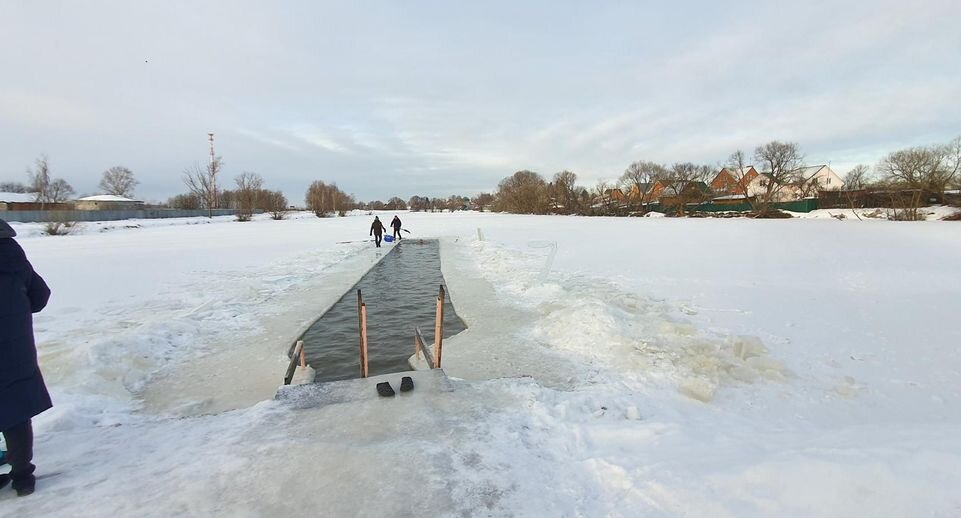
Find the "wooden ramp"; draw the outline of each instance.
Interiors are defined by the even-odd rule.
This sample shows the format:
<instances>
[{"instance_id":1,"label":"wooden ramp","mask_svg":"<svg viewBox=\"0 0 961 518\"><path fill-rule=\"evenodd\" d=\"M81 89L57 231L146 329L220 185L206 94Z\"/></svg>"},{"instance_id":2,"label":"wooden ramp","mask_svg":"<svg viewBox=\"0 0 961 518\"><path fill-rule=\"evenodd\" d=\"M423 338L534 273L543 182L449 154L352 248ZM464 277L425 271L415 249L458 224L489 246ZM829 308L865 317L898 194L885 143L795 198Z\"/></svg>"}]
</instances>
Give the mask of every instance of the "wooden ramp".
<instances>
[{"instance_id":1,"label":"wooden ramp","mask_svg":"<svg viewBox=\"0 0 961 518\"><path fill-rule=\"evenodd\" d=\"M452 391L453 389L448 378L441 368L427 370L409 371L355 379L299 385L284 385L278 391L274 399L286 402L295 408L306 408L376 399L389 400L399 398L422 397L426 395ZM395 392L394 397L382 397L377 394L376 385L385 381L390 383ZM404 393L399 391L401 380L405 376L410 376L414 382L414 390Z\"/></svg>"}]
</instances>

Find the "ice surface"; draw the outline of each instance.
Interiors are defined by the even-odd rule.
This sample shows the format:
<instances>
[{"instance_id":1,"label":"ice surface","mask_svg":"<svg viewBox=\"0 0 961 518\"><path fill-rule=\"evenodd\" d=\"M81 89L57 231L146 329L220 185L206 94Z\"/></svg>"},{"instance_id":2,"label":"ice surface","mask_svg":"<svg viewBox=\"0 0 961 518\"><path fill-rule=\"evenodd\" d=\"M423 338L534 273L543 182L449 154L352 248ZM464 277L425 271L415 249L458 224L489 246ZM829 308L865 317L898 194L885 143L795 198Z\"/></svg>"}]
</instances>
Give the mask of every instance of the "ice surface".
<instances>
[{"instance_id":1,"label":"ice surface","mask_svg":"<svg viewBox=\"0 0 961 518\"><path fill-rule=\"evenodd\" d=\"M388 400L371 396L304 408L271 399L281 381L287 348L300 330L341 294L378 258L365 244L335 244L365 238L370 223L367 216L236 223L223 219L87 226L76 236L44 237L30 225L16 225L25 250L54 290L50 307L36 319L41 361L57 406L36 420L39 493L27 499L0 492L0 516L276 516L310 512L364 516L490 515L495 516L953 516L961 507L961 390L961 330L952 324L961 310L961 245L954 224L817 219L781 221L547 217L459 213L404 215L405 225L420 237L439 237L450 296L470 329L445 342L444 360L451 391L421 391ZM533 237L558 243L550 276L541 277L548 251L527 246Z\"/></svg>"}]
</instances>

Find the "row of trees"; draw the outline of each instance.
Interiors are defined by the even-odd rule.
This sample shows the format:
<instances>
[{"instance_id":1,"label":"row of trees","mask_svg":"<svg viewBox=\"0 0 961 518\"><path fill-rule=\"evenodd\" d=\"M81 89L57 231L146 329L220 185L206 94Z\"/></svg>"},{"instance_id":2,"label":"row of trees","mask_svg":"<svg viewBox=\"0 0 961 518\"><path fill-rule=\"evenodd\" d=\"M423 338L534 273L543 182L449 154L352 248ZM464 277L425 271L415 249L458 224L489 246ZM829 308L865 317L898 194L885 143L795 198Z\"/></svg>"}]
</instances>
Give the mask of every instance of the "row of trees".
<instances>
[{"instance_id":1,"label":"row of trees","mask_svg":"<svg viewBox=\"0 0 961 518\"><path fill-rule=\"evenodd\" d=\"M255 212L262 210L269 213L274 220L285 219L288 208L288 201L282 191L272 191L264 188L264 178L255 172L243 172L234 179L235 189L218 188L217 175L222 171L223 163L219 156L205 166L195 165L184 171L183 180L188 192L171 198L168 202L169 207L181 209L206 209L210 217L214 209L232 209L237 211L236 216L239 221L249 221Z\"/></svg>"},{"instance_id":2,"label":"row of trees","mask_svg":"<svg viewBox=\"0 0 961 518\"><path fill-rule=\"evenodd\" d=\"M33 166L27 168L28 183L12 182L0 182L0 192L35 194L35 201L39 203L59 203L67 201L76 193L73 187L64 179L51 177L49 162L47 156L43 155L36 159ZM103 172L101 179L98 186L102 194L110 194L129 198L133 196L135 186L139 183L130 170L122 166L115 166Z\"/></svg>"},{"instance_id":3,"label":"row of trees","mask_svg":"<svg viewBox=\"0 0 961 518\"><path fill-rule=\"evenodd\" d=\"M313 212L319 217L326 217L333 214L344 216L347 211L357 208L357 204L352 195L346 193L337 187L335 183L328 184L322 181L314 181L308 188L305 198L307 208Z\"/></svg>"}]
</instances>

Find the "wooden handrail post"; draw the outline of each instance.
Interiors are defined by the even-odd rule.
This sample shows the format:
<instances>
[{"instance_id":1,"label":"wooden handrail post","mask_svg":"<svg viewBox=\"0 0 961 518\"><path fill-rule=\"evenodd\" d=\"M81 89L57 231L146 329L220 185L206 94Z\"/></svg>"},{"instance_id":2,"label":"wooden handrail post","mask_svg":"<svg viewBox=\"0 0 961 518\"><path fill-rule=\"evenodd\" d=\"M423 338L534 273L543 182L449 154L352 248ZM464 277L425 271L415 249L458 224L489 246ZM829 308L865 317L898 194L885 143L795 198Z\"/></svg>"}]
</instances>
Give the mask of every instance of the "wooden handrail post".
<instances>
[{"instance_id":1,"label":"wooden handrail post","mask_svg":"<svg viewBox=\"0 0 961 518\"><path fill-rule=\"evenodd\" d=\"M442 284L439 289L439 294L437 298L437 304L435 314L435 330L434 357L434 368L441 368L442 356L443 328L444 306L446 295Z\"/></svg>"},{"instance_id":2,"label":"wooden handrail post","mask_svg":"<svg viewBox=\"0 0 961 518\"><path fill-rule=\"evenodd\" d=\"M284 385L290 385L292 381L299 359L303 357L304 342L301 340L296 343L292 353L284 379Z\"/></svg>"},{"instance_id":3,"label":"wooden handrail post","mask_svg":"<svg viewBox=\"0 0 961 518\"><path fill-rule=\"evenodd\" d=\"M417 329L415 328L414 338L415 348L415 358L416 360L420 360L421 354L421 345L417 335Z\"/></svg>"},{"instance_id":4,"label":"wooden handrail post","mask_svg":"<svg viewBox=\"0 0 961 518\"><path fill-rule=\"evenodd\" d=\"M368 368L368 344L367 321L367 314L366 305L362 303L361 306L361 370L363 378L367 378L369 373Z\"/></svg>"},{"instance_id":5,"label":"wooden handrail post","mask_svg":"<svg viewBox=\"0 0 961 518\"><path fill-rule=\"evenodd\" d=\"M415 327L415 342L417 347L421 349L429 369L435 368L434 361L430 352L430 349L426 347L423 336L420 329Z\"/></svg>"}]
</instances>

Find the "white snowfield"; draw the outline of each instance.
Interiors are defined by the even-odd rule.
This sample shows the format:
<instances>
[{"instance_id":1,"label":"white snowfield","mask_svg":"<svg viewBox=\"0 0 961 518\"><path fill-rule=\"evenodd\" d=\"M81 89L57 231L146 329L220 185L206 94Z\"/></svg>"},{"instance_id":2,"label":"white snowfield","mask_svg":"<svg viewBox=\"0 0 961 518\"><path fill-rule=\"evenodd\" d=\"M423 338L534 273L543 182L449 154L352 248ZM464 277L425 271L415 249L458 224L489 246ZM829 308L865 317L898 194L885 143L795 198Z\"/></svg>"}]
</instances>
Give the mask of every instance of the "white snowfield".
<instances>
[{"instance_id":1,"label":"white snowfield","mask_svg":"<svg viewBox=\"0 0 961 518\"><path fill-rule=\"evenodd\" d=\"M441 237L443 267L451 298L470 329L445 342L444 363L453 391L428 391L308 408L272 399L282 377L287 349L300 330L358 280L380 255L366 240L370 216L320 219L304 213L286 221L233 222L229 219L88 224L75 236L41 237L38 225L15 224L30 259L53 289L51 304L35 321L42 366L57 406L35 420L38 491L21 499L8 489L0 492L1 516L960 516L961 504L961 224L937 221L910 223L826 219L786 220L540 217L468 213L400 214L412 237ZM557 251L550 272L543 271L554 243Z\"/></svg>"}]
</instances>

